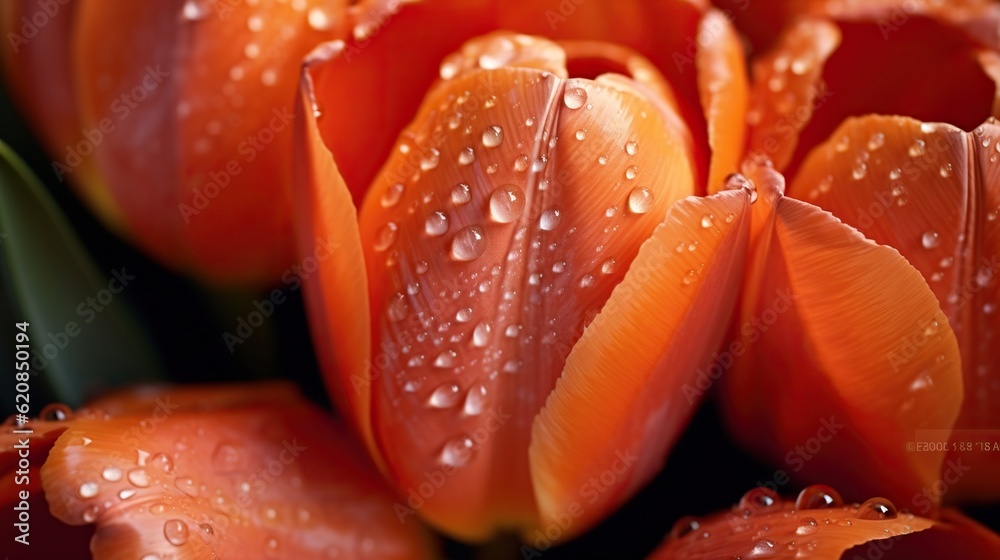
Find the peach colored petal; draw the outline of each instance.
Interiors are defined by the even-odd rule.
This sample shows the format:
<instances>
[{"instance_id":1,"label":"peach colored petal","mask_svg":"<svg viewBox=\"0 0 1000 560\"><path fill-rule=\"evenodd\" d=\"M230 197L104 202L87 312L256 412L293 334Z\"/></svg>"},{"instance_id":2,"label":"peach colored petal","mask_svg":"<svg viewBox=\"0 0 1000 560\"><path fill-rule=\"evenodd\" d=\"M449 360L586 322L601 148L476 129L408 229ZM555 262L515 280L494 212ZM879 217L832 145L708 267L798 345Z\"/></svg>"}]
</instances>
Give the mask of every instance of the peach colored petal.
<instances>
[{"instance_id":1,"label":"peach colored petal","mask_svg":"<svg viewBox=\"0 0 1000 560\"><path fill-rule=\"evenodd\" d=\"M919 429L950 430L960 409L962 391L961 364L956 339L930 288L917 271L892 248L878 245L816 206L781 195L784 180L768 166L750 165L748 177L755 183L765 203L755 207L756 228L736 338L748 349L727 373L722 394L730 427L744 444L802 481L830 480L850 499L878 492L908 508L913 495L939 478L944 451L916 452L905 447Z\"/></svg>"},{"instance_id":2,"label":"peach colored petal","mask_svg":"<svg viewBox=\"0 0 1000 560\"><path fill-rule=\"evenodd\" d=\"M749 193L741 191L720 193L707 198L687 198L672 205L665 222L642 247L624 279L570 353L561 378L534 423L530 451L532 478L541 514L543 534L549 535L549 526L558 527L565 536L582 533L631 496L661 468L666 455L700 401L699 380L726 330L738 290L749 233ZM567 528L564 518L573 521Z\"/></svg>"}]
</instances>

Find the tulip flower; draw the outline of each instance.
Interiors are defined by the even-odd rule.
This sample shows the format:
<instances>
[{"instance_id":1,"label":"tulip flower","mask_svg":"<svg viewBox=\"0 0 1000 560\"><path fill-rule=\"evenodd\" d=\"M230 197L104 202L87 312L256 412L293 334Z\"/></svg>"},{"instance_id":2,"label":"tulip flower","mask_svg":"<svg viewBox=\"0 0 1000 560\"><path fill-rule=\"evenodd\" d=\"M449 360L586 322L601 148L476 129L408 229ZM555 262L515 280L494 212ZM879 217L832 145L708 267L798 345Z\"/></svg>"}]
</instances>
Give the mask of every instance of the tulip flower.
<instances>
[{"instance_id":1,"label":"tulip flower","mask_svg":"<svg viewBox=\"0 0 1000 560\"><path fill-rule=\"evenodd\" d=\"M685 517L678 521L661 547L650 556L649 560L739 558L801 559L876 558L890 559L923 558L992 558L1000 554L1000 537L954 510L947 510L939 520L932 520L898 511L892 501L875 496L861 503L846 506L837 491L826 485L813 485L802 490L794 500L784 500L769 489L756 488L746 493L730 512L722 512L705 518Z\"/></svg>"},{"instance_id":2,"label":"tulip flower","mask_svg":"<svg viewBox=\"0 0 1000 560\"><path fill-rule=\"evenodd\" d=\"M692 142L667 84L652 65L630 50L589 42L559 42L499 32L471 41L442 63L440 81L432 88L413 122L401 135L355 218L348 187L327 144L326 110L344 43L323 44L307 60L303 74L297 174L301 241L306 251L319 242L340 244L340 259L324 261L306 286L313 330L330 387L385 472L410 499L408 506L445 531L466 539L484 539L502 528L541 533L556 541L585 530L633 493L656 472L692 410L681 389L719 341L735 298L748 233L751 191L741 188L706 199L682 198L695 192ZM573 77L569 68L592 68L589 77Z\"/></svg>"},{"instance_id":3,"label":"tulip flower","mask_svg":"<svg viewBox=\"0 0 1000 560\"><path fill-rule=\"evenodd\" d=\"M21 500L27 502L26 547L19 549L19 559L25 551L33 558L80 557L88 549L96 560L125 557L146 559L230 557L317 558L347 557L432 558L431 542L418 524L399 525L393 510L393 500L354 445L323 415L286 384L272 383L253 386L211 386L170 389L146 388L109 395L74 413L61 405L50 405L39 419L3 432L4 499L11 508ZM31 450L25 481L15 482L19 446ZM48 509L58 521L82 528L74 531L46 516Z\"/></svg>"},{"instance_id":4,"label":"tulip flower","mask_svg":"<svg viewBox=\"0 0 1000 560\"><path fill-rule=\"evenodd\" d=\"M778 316L769 333L752 326L774 301L766 288L749 294L738 321L747 330L737 337L755 348L728 372L725 411L738 438L777 465L795 466L801 481L829 480L856 499L878 492L919 513L928 514L942 501L990 501L1000 495L994 476L999 455L985 451L998 443L997 418L987 405L999 382L987 348L994 328L996 233L989 228L996 182L991 171L993 120L977 127L996 108L996 39L981 30L997 17L995 6L977 7L975 1L960 10L939 10L931 4L909 3L903 22L893 16L887 3L822 8L809 3L809 16L795 20L755 62L750 114L749 150L772 157L791 183L786 195L818 205L875 242L896 249L921 276L941 311L927 307L927 290L894 308L853 281L845 287L835 324L856 324L865 331L865 340L852 341L800 316L805 302L797 302L796 312ZM808 405L812 417L836 417L852 426L823 448L789 463L790 452L814 435L818 426L787 423ZM763 273L762 286L781 286L795 266L789 255ZM960 356L938 348L934 340L945 323L956 333ZM940 387L940 371L960 367L963 372L962 393ZM916 95L915 83L928 69L943 77L940 84ZM871 76L880 95L862 95L849 84L860 76ZM890 308L896 327L879 336L869 331ZM916 115L930 120L862 115L869 112ZM866 310L869 319L846 320L848 309ZM831 272L853 274L835 259ZM787 350L790 344L809 349L797 357ZM830 290L829 272L824 271L823 290ZM877 422L865 417L874 412L884 419ZM766 398L768 408L749 404ZM794 378L775 372L800 371ZM835 362L820 356L841 354ZM925 53L906 58L895 53ZM867 468L846 468L844 461ZM896 283L902 276L884 275Z\"/></svg>"}]
</instances>

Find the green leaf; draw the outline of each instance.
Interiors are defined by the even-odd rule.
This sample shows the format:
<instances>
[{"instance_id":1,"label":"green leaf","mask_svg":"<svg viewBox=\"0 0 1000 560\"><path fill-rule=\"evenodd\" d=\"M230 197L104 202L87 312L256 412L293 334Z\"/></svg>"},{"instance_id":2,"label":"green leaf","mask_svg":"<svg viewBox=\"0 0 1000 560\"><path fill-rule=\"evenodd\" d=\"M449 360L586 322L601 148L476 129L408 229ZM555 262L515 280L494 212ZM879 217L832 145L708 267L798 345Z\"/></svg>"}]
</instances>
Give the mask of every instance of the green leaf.
<instances>
[{"instance_id":1,"label":"green leaf","mask_svg":"<svg viewBox=\"0 0 1000 560\"><path fill-rule=\"evenodd\" d=\"M123 295L128 291L129 269L99 270L49 194L18 156L4 143L0 141L0 271L11 305L0 307L5 324L0 326L0 332L12 332L14 322L28 321L32 356L32 384L46 383L54 397L72 406L78 406L85 400L117 386L162 378L161 366L150 341ZM13 348L13 337L0 343ZM39 406L34 401L31 408L37 412Z\"/></svg>"}]
</instances>

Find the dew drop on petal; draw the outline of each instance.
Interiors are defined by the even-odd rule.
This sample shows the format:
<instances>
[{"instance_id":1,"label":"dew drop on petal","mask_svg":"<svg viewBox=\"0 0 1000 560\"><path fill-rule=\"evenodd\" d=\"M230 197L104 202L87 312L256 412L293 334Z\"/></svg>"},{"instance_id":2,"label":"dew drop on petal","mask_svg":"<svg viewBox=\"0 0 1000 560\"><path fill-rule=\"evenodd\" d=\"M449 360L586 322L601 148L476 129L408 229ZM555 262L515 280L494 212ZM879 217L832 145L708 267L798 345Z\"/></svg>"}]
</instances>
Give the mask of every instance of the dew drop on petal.
<instances>
[{"instance_id":1,"label":"dew drop on petal","mask_svg":"<svg viewBox=\"0 0 1000 560\"><path fill-rule=\"evenodd\" d=\"M503 131L501 127L493 124L485 129L482 134L482 142L485 147L490 148L494 148L500 146L503 141Z\"/></svg>"},{"instance_id":2,"label":"dew drop on petal","mask_svg":"<svg viewBox=\"0 0 1000 560\"><path fill-rule=\"evenodd\" d=\"M189 535L189 530L187 524L183 521L179 519L172 519L165 522L163 528L163 532L166 539L170 544L177 546L183 545L187 542Z\"/></svg>"},{"instance_id":3,"label":"dew drop on petal","mask_svg":"<svg viewBox=\"0 0 1000 560\"><path fill-rule=\"evenodd\" d=\"M490 338L491 328L490 324L486 322L480 322L473 330L472 340L473 346L482 348L488 344Z\"/></svg>"},{"instance_id":4,"label":"dew drop on petal","mask_svg":"<svg viewBox=\"0 0 1000 560\"><path fill-rule=\"evenodd\" d=\"M858 509L855 518L867 520L879 520L892 519L897 517L897 510L893 503L888 499L880 498L872 498L864 502Z\"/></svg>"},{"instance_id":5,"label":"dew drop on petal","mask_svg":"<svg viewBox=\"0 0 1000 560\"><path fill-rule=\"evenodd\" d=\"M877 132L872 134L868 141L867 146L868 150L874 151L882 147L884 144L885 137L883 132Z\"/></svg>"},{"instance_id":6,"label":"dew drop on petal","mask_svg":"<svg viewBox=\"0 0 1000 560\"><path fill-rule=\"evenodd\" d=\"M471 164L475 159L475 155L474 151L472 147L464 147L459 153L457 160L458 164L463 166Z\"/></svg>"},{"instance_id":7,"label":"dew drop on petal","mask_svg":"<svg viewBox=\"0 0 1000 560\"><path fill-rule=\"evenodd\" d=\"M634 214L643 214L649 211L652 206L652 194L647 188L641 187L640 188L636 188L631 191L628 198L628 209Z\"/></svg>"},{"instance_id":8,"label":"dew drop on petal","mask_svg":"<svg viewBox=\"0 0 1000 560\"><path fill-rule=\"evenodd\" d=\"M473 416L481 413L484 409L486 404L487 388L481 383L477 383L470 388L467 392L463 407L463 412L467 415Z\"/></svg>"},{"instance_id":9,"label":"dew drop on petal","mask_svg":"<svg viewBox=\"0 0 1000 560\"><path fill-rule=\"evenodd\" d=\"M436 149L431 148L420 161L420 167L422 171L429 171L435 169L440 162L440 152Z\"/></svg>"},{"instance_id":10,"label":"dew drop on petal","mask_svg":"<svg viewBox=\"0 0 1000 560\"><path fill-rule=\"evenodd\" d=\"M398 226L395 222L387 222L378 229L375 234L374 249L379 252L384 251L390 247L395 242L397 234Z\"/></svg>"},{"instance_id":11,"label":"dew drop on petal","mask_svg":"<svg viewBox=\"0 0 1000 560\"><path fill-rule=\"evenodd\" d=\"M454 187L451 193L451 200L454 205L459 206L466 204L471 201L470 186L464 183L460 183Z\"/></svg>"},{"instance_id":12,"label":"dew drop on petal","mask_svg":"<svg viewBox=\"0 0 1000 560\"><path fill-rule=\"evenodd\" d=\"M677 539L682 538L692 533L700 528L700 522L694 516L686 516L679 519L673 526L670 532L670 538Z\"/></svg>"},{"instance_id":13,"label":"dew drop on petal","mask_svg":"<svg viewBox=\"0 0 1000 560\"><path fill-rule=\"evenodd\" d=\"M102 471L102 478L110 482L115 482L121 480L123 477L123 473L121 469L117 467L111 466L107 466Z\"/></svg>"},{"instance_id":14,"label":"dew drop on petal","mask_svg":"<svg viewBox=\"0 0 1000 560\"><path fill-rule=\"evenodd\" d=\"M453 383L448 383L437 387L432 393L428 402L431 407L436 408L446 408L454 406L457 402L459 397L459 387Z\"/></svg>"},{"instance_id":15,"label":"dew drop on petal","mask_svg":"<svg viewBox=\"0 0 1000 560\"><path fill-rule=\"evenodd\" d=\"M940 241L939 234L934 231L926 231L921 237L922 246L926 249L932 249L937 247L940 245Z\"/></svg>"},{"instance_id":16,"label":"dew drop on petal","mask_svg":"<svg viewBox=\"0 0 1000 560\"><path fill-rule=\"evenodd\" d=\"M517 185L509 184L496 189L492 194L490 200L490 211L492 219L499 223L510 223L517 219L523 211L525 206L525 199L523 191Z\"/></svg>"},{"instance_id":17,"label":"dew drop on petal","mask_svg":"<svg viewBox=\"0 0 1000 560\"><path fill-rule=\"evenodd\" d=\"M924 141L918 138L908 149L908 153L910 157L918 157L924 155L926 151L926 145Z\"/></svg>"},{"instance_id":18,"label":"dew drop on petal","mask_svg":"<svg viewBox=\"0 0 1000 560\"><path fill-rule=\"evenodd\" d=\"M561 220L561 215L559 210L546 210L541 214L539 221L539 226L542 230L549 231L554 230L559 224Z\"/></svg>"},{"instance_id":19,"label":"dew drop on petal","mask_svg":"<svg viewBox=\"0 0 1000 560\"><path fill-rule=\"evenodd\" d=\"M435 211L428 216L425 222L425 232L431 236L440 236L447 232L449 225L448 216L441 211Z\"/></svg>"},{"instance_id":20,"label":"dew drop on petal","mask_svg":"<svg viewBox=\"0 0 1000 560\"><path fill-rule=\"evenodd\" d=\"M634 155L637 153L638 145L637 141L628 141L625 146L626 153L630 155Z\"/></svg>"},{"instance_id":21,"label":"dew drop on petal","mask_svg":"<svg viewBox=\"0 0 1000 560\"><path fill-rule=\"evenodd\" d=\"M714 224L713 219L713 215L709 214L705 214L701 219L701 227L707 229L713 227Z\"/></svg>"},{"instance_id":22,"label":"dew drop on petal","mask_svg":"<svg viewBox=\"0 0 1000 560\"><path fill-rule=\"evenodd\" d=\"M753 514L771 511L781 507L781 498L773 491L767 488L761 487L755 487L744 494L739 501L738 508L748 513Z\"/></svg>"},{"instance_id":23,"label":"dew drop on petal","mask_svg":"<svg viewBox=\"0 0 1000 560\"><path fill-rule=\"evenodd\" d=\"M444 369L453 368L457 362L458 354L453 350L445 350L438 354L433 365L437 368Z\"/></svg>"},{"instance_id":24,"label":"dew drop on petal","mask_svg":"<svg viewBox=\"0 0 1000 560\"><path fill-rule=\"evenodd\" d=\"M381 205L387 208L396 205L399 201L403 193L405 186L401 183L395 183L387 188L384 192L381 198Z\"/></svg>"},{"instance_id":25,"label":"dew drop on petal","mask_svg":"<svg viewBox=\"0 0 1000 560\"><path fill-rule=\"evenodd\" d=\"M474 442L469 436L461 436L447 441L442 450L441 459L444 464L453 467L462 467L468 464L472 459L474 455Z\"/></svg>"},{"instance_id":26,"label":"dew drop on petal","mask_svg":"<svg viewBox=\"0 0 1000 560\"><path fill-rule=\"evenodd\" d=\"M78 492L81 498L92 498L97 495L99 490L99 485L95 482L89 481L82 484L79 488Z\"/></svg>"},{"instance_id":27,"label":"dew drop on petal","mask_svg":"<svg viewBox=\"0 0 1000 560\"><path fill-rule=\"evenodd\" d=\"M584 89L575 87L565 89L563 98L564 104L571 109L578 109L586 103L587 99L587 94Z\"/></svg>"},{"instance_id":28,"label":"dew drop on petal","mask_svg":"<svg viewBox=\"0 0 1000 560\"><path fill-rule=\"evenodd\" d=\"M132 485L142 488L149 486L150 480L149 474L142 468L137 468L129 471L127 475L127 478Z\"/></svg>"},{"instance_id":29,"label":"dew drop on petal","mask_svg":"<svg viewBox=\"0 0 1000 560\"><path fill-rule=\"evenodd\" d=\"M843 501L838 492L830 486L819 484L815 484L804 488L799 494L795 503L795 509L799 510L812 509L821 509L839 507L843 505Z\"/></svg>"}]
</instances>

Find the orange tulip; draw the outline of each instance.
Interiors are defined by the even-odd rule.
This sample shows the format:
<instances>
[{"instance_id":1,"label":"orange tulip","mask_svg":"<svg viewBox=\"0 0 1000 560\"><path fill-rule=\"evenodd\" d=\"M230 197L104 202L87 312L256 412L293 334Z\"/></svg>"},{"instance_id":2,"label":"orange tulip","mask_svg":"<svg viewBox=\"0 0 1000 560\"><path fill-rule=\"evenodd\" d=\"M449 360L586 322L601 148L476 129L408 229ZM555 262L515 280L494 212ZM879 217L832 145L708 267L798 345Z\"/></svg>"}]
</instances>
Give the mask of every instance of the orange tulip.
<instances>
[{"instance_id":1,"label":"orange tulip","mask_svg":"<svg viewBox=\"0 0 1000 560\"><path fill-rule=\"evenodd\" d=\"M74 413L64 407L50 406L39 419L19 428L33 434L4 431L2 460L5 507L14 507L21 500L28 502L27 547L17 548L18 558L80 557L88 548L96 560L128 557L145 559L247 557L331 558L335 557L432 558L433 551L428 538L418 524L400 525L395 516L393 499L349 440L328 419L285 384L167 389L139 389L106 397ZM24 482L15 481L19 443L27 436L31 462ZM65 524L84 527L80 531L58 528L47 512Z\"/></svg>"},{"instance_id":2,"label":"orange tulip","mask_svg":"<svg viewBox=\"0 0 1000 560\"><path fill-rule=\"evenodd\" d=\"M756 248L761 265L751 274L738 324L746 330L736 336L754 347L727 375L724 408L738 438L777 465L793 466L801 481L829 480L855 499L878 492L919 513L930 514L940 501L996 500L1000 491L994 476L1000 455L983 451L1000 443L997 414L987 406L1000 385L988 347L995 327L997 233L990 227L997 182L992 171L994 126L992 119L969 135L943 121L971 130L996 110L997 41L983 30L998 18L996 6L971 2L960 9L941 9L932 3L908 2L905 14L899 6L878 2L840 6L802 3L800 15L755 62L750 109L749 151L770 156L790 180L787 195L822 207L875 242L897 249L908 264L906 273L889 273L887 265L871 263L872 287L866 288L861 274L833 252L808 249L811 255L829 254L829 260L818 259L809 279L789 244ZM770 288L788 285L803 293L807 282L825 293L840 290L828 315L814 302L797 300L793 313L781 314L763 330L753 325L775 302ZM788 460L792 450L815 434L819 425L797 422L807 410L811 419L833 416L849 427L816 453ZM939 344L943 325L954 331L959 352ZM916 115L927 122L898 117L844 118L869 113ZM761 21L769 3L743 14L747 21ZM963 371L961 387L947 374L947 387L940 386L943 371ZM928 72L940 77L933 87L922 85ZM855 332L836 332L846 324Z\"/></svg>"},{"instance_id":3,"label":"orange tulip","mask_svg":"<svg viewBox=\"0 0 1000 560\"><path fill-rule=\"evenodd\" d=\"M1000 537L953 510L946 510L940 519L932 520L898 511L891 501L878 496L859 504L845 505L836 490L824 485L815 485L803 489L795 500L785 500L769 490L756 488L746 493L732 510L703 518L686 517L678 521L662 546L650 556L648 560L740 558L796 559L877 558L888 560L916 558L993 558L1000 554Z\"/></svg>"},{"instance_id":4,"label":"orange tulip","mask_svg":"<svg viewBox=\"0 0 1000 560\"><path fill-rule=\"evenodd\" d=\"M516 529L530 538L562 539L588 528L633 493L654 474L693 409L680 390L720 340L733 302L748 235L750 192L743 189L671 204L695 191L692 142L667 83L647 61L630 50L591 42L557 42L500 32L471 41L442 63L440 76L411 125L404 130L355 218L349 189L329 148L326 107L347 47L342 43L323 44L307 61L303 75L297 174L301 241L308 252L318 243L339 244L340 258L323 261L306 286L312 324L329 385L384 470L409 499L409 507L449 533L468 539L484 539L502 528ZM575 67L589 77L571 77Z\"/></svg>"}]
</instances>

